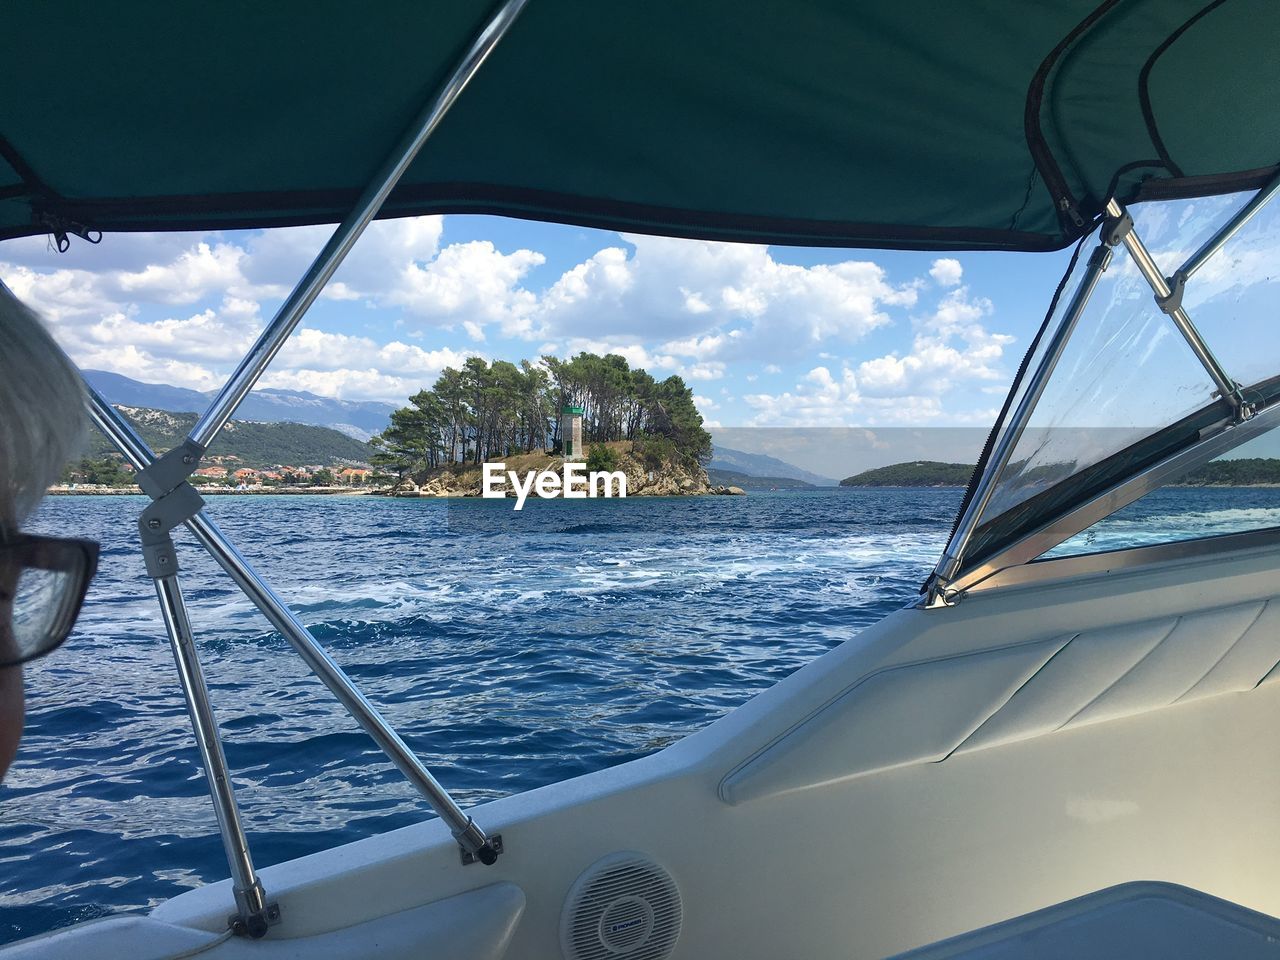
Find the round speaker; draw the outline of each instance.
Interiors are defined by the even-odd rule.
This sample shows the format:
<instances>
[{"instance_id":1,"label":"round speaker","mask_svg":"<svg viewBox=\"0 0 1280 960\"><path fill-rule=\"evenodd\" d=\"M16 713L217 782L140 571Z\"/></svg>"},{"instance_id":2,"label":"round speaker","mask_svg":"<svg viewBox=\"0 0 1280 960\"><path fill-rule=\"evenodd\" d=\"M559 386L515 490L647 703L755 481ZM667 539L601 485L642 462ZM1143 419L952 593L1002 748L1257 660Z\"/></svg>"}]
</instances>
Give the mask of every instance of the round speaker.
<instances>
[{"instance_id":1,"label":"round speaker","mask_svg":"<svg viewBox=\"0 0 1280 960\"><path fill-rule=\"evenodd\" d=\"M610 960L625 956L630 960L664 960L669 957L679 937L682 921L682 905L679 890L670 874L658 864L639 853L619 852L601 859L584 871L569 891L561 916L561 940L563 953L568 960Z\"/></svg>"}]
</instances>

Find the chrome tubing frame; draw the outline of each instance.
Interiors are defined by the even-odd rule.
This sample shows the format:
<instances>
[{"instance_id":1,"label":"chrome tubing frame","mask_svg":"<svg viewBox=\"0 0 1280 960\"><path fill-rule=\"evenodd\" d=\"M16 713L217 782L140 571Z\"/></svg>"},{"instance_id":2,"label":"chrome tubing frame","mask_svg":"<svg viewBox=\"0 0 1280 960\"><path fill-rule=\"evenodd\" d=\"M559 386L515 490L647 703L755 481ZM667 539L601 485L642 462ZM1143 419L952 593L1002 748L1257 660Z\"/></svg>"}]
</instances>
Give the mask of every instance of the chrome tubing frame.
<instances>
[{"instance_id":1,"label":"chrome tubing frame","mask_svg":"<svg viewBox=\"0 0 1280 960\"><path fill-rule=\"evenodd\" d=\"M494 861L493 849L487 834L468 816L312 634L230 542L214 522L201 512L185 522L197 539L269 621L284 636L311 669L416 788L446 824L457 841L468 852L486 864ZM96 391L86 385L90 415L94 422L139 472L156 460L155 454L125 419Z\"/></svg>"},{"instance_id":2,"label":"chrome tubing frame","mask_svg":"<svg viewBox=\"0 0 1280 960\"><path fill-rule=\"evenodd\" d=\"M156 589L192 725L199 749L233 883L234 895L241 922L247 925L244 932L257 937L265 933L267 905L265 892L254 868L215 718L213 713L180 586L176 574L155 579Z\"/></svg>"},{"instance_id":3,"label":"chrome tubing frame","mask_svg":"<svg viewBox=\"0 0 1280 960\"><path fill-rule=\"evenodd\" d=\"M1161 309L1168 314L1212 380L1219 394L1233 406L1238 420L1247 419L1250 413L1243 399L1240 386L1225 370L1180 303L1166 309L1165 304L1174 289L1161 271L1135 229L1130 229L1124 234L1122 241L1137 267L1149 284ZM1120 203L1113 199L1107 203L1106 212L1113 217L1123 217L1127 213Z\"/></svg>"},{"instance_id":4,"label":"chrome tubing frame","mask_svg":"<svg viewBox=\"0 0 1280 960\"><path fill-rule=\"evenodd\" d=\"M203 514L198 514L186 523L200 543L277 630L286 638L307 665L448 825L452 834L465 849L484 860L488 855L483 851L489 840L485 833L462 809L305 626L229 541L213 521Z\"/></svg>"},{"instance_id":5,"label":"chrome tubing frame","mask_svg":"<svg viewBox=\"0 0 1280 960\"><path fill-rule=\"evenodd\" d=\"M360 197L352 212L343 220L227 382L193 428L188 439L202 450L206 450L270 363L416 157L422 146L434 131L497 43L501 40L524 7L528 0L506 0L471 46L436 97L418 117Z\"/></svg>"},{"instance_id":6,"label":"chrome tubing frame","mask_svg":"<svg viewBox=\"0 0 1280 960\"><path fill-rule=\"evenodd\" d=\"M967 545L1015 443L1025 428L1024 410L1033 391L1037 400L1057 358L1053 353L1062 347L1078 315L1064 318L1062 344L1056 336L1011 421L1012 427L1002 435L973 499L936 569L926 605L945 605L954 594L964 593L1002 571L1026 563L1174 477L1272 427L1271 410L1265 418L1244 401L1241 385L1228 375L1179 303L1169 303L1175 284L1180 286L1280 192L1280 177L1275 178L1234 215L1170 279L1166 279L1132 225L1118 236L1153 291L1162 312L1167 312L1216 385L1219 394L1233 406L1234 417L1184 451L1128 479L1000 551L975 568L958 575ZM1123 223L1127 218L1126 209L1113 198L1105 207L1111 222ZM1231 430L1258 419L1255 430ZM1078 295L1067 310L1084 309ZM1081 288L1091 281L1087 274Z\"/></svg>"},{"instance_id":7,"label":"chrome tubing frame","mask_svg":"<svg viewBox=\"0 0 1280 960\"><path fill-rule=\"evenodd\" d=\"M1174 274L1175 279L1179 277L1184 281L1192 276L1267 204L1280 192L1280 176L1277 176L1271 183L1264 187L1243 207L1213 236L1200 247Z\"/></svg>"},{"instance_id":8,"label":"chrome tubing frame","mask_svg":"<svg viewBox=\"0 0 1280 960\"><path fill-rule=\"evenodd\" d=\"M1046 347L1045 353L1028 382L1027 388L998 439L973 496L936 568L933 585L925 602L930 606L947 603L950 584L959 569L973 534L994 492L996 484L1025 430L1031 416L1082 314L1111 258L1111 247L1101 241L1090 257L1083 277Z\"/></svg>"}]
</instances>

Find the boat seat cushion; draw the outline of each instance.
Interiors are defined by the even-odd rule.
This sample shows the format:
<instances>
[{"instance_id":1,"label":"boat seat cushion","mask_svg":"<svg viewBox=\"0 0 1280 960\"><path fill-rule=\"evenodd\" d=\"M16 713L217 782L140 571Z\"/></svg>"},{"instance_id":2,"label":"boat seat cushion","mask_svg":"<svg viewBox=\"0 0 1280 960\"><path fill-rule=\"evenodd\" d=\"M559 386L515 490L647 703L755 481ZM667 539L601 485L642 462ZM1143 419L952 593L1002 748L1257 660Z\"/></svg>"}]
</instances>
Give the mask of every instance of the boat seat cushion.
<instances>
[{"instance_id":1,"label":"boat seat cushion","mask_svg":"<svg viewBox=\"0 0 1280 960\"><path fill-rule=\"evenodd\" d=\"M892 960L1130 960L1149 957L1164 960L1259 960L1280 957L1280 920L1180 885L1142 881L1119 885L902 954Z\"/></svg>"}]
</instances>

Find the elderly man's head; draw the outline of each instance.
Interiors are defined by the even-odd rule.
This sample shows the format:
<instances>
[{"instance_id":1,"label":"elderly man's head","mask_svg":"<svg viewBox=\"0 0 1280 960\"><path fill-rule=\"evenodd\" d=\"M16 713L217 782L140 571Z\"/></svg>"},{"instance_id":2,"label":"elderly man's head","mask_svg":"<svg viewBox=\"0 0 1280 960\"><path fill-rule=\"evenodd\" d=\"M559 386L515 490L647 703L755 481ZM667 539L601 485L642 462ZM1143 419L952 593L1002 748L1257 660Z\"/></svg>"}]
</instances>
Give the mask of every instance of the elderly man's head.
<instances>
[{"instance_id":1,"label":"elderly man's head","mask_svg":"<svg viewBox=\"0 0 1280 960\"><path fill-rule=\"evenodd\" d=\"M14 597L25 569L52 578L58 571L45 568L59 562L57 545L24 543L20 531L81 441L84 429L82 388L77 374L36 316L0 283L0 664L26 658L32 651L23 648L25 623L14 625ZM21 734L24 708L21 666L0 667L0 778L11 762ZM42 627L38 622L29 628L33 633Z\"/></svg>"}]
</instances>

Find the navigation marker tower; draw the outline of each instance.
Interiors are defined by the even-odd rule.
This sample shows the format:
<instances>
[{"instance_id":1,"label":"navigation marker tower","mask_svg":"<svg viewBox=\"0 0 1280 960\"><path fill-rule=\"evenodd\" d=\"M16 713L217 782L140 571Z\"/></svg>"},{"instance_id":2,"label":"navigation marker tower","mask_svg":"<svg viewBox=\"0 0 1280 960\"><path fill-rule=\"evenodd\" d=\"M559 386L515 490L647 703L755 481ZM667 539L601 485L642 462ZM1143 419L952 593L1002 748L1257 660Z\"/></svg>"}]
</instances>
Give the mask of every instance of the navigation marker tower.
<instances>
[{"instance_id":1,"label":"navigation marker tower","mask_svg":"<svg viewBox=\"0 0 1280 960\"><path fill-rule=\"evenodd\" d=\"M560 423L559 436L561 444L561 452L564 458L582 457L584 453L582 439L582 418L584 411L583 407L574 405L565 405L562 409Z\"/></svg>"}]
</instances>

